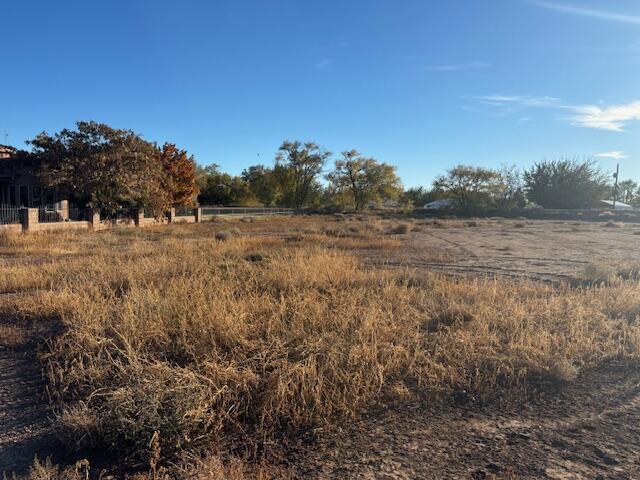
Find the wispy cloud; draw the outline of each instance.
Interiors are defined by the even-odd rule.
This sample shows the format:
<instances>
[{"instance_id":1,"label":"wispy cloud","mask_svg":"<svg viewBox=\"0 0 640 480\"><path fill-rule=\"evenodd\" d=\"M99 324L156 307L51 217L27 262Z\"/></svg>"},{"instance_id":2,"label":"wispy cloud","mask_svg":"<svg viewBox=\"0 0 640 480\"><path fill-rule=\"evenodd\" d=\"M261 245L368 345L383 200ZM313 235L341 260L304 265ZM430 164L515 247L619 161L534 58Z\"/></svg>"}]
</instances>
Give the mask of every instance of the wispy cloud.
<instances>
[{"instance_id":1,"label":"wispy cloud","mask_svg":"<svg viewBox=\"0 0 640 480\"><path fill-rule=\"evenodd\" d=\"M627 104L607 106L604 107L595 105L572 106L564 107L576 112L569 119L573 125L596 129L615 131L623 131L627 123L636 120L640 120L640 101L636 101Z\"/></svg>"},{"instance_id":2,"label":"wispy cloud","mask_svg":"<svg viewBox=\"0 0 640 480\"><path fill-rule=\"evenodd\" d=\"M449 72L467 70L471 70L487 68L491 66L489 63L481 61L473 61L469 62L456 64L438 65L426 66L426 70L437 72Z\"/></svg>"},{"instance_id":3,"label":"wispy cloud","mask_svg":"<svg viewBox=\"0 0 640 480\"><path fill-rule=\"evenodd\" d=\"M503 116L519 114L521 118L530 118L523 115L525 109L549 109L558 111L571 112L571 115L560 118L574 126L602 130L622 132L629 123L635 121L640 121L640 101L634 101L626 104L605 106L601 105L572 105L563 103L559 98L547 96L519 95L495 95L474 96L466 97L473 100L476 105L490 107L495 115L496 111Z\"/></svg>"},{"instance_id":4,"label":"wispy cloud","mask_svg":"<svg viewBox=\"0 0 640 480\"><path fill-rule=\"evenodd\" d=\"M330 58L322 58L314 64L314 67L319 70L326 70L330 68L333 64L334 60Z\"/></svg>"},{"instance_id":5,"label":"wispy cloud","mask_svg":"<svg viewBox=\"0 0 640 480\"><path fill-rule=\"evenodd\" d=\"M607 151L609 152L604 152L596 154L595 156L601 158L605 158L617 160L627 158L627 155L622 151Z\"/></svg>"},{"instance_id":6,"label":"wispy cloud","mask_svg":"<svg viewBox=\"0 0 640 480\"><path fill-rule=\"evenodd\" d=\"M565 4L540 0L527 0L527 3L535 6L570 14L576 15L609 21L619 22L640 25L640 16L616 12L592 9L570 4Z\"/></svg>"},{"instance_id":7,"label":"wispy cloud","mask_svg":"<svg viewBox=\"0 0 640 480\"><path fill-rule=\"evenodd\" d=\"M487 95L485 96L476 96L470 97L478 102L487 105L498 107L522 107L539 108L550 107L558 105L561 100L555 97L545 96L519 95Z\"/></svg>"}]
</instances>

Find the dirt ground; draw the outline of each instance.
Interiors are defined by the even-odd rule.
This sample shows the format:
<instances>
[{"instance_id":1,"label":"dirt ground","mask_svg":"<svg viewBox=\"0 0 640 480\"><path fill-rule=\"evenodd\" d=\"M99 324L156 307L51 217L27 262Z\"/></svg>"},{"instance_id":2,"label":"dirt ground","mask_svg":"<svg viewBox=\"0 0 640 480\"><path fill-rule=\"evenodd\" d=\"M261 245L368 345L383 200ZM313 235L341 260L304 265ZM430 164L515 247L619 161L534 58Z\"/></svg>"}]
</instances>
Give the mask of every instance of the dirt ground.
<instances>
[{"instance_id":1,"label":"dirt ground","mask_svg":"<svg viewBox=\"0 0 640 480\"><path fill-rule=\"evenodd\" d=\"M373 413L357 420L347 420L341 429L317 433L315 441L295 448L288 458L287 465L298 478L483 479L487 478L620 479L640 478L640 371L617 364L612 364L592 371L582 372L579 378L557 390L533 395L526 401L511 401L487 406L463 405L434 408L410 405ZM581 278L587 264L640 265L640 225L609 225L603 223L512 220L416 220L413 232L403 236L402 249L381 252L362 252L364 261L375 266L435 271L458 275L492 275L556 283ZM35 356L37 342L51 333L22 326L16 341L0 341L0 471L24 471L35 455L61 454L51 426L51 412L47 409L40 367ZM266 223L261 225L248 224L241 229L266 234L283 234ZM300 225L314 221L306 219Z\"/></svg>"},{"instance_id":2,"label":"dirt ground","mask_svg":"<svg viewBox=\"0 0 640 480\"><path fill-rule=\"evenodd\" d=\"M54 433L52 425L52 413L49 409L45 393L45 386L40 364L37 358L37 341L50 335L50 329L22 324L14 325L7 319L0 319L0 473L16 471L21 472L32 463L35 455L43 458L60 452L60 445Z\"/></svg>"},{"instance_id":3,"label":"dirt ground","mask_svg":"<svg viewBox=\"0 0 640 480\"><path fill-rule=\"evenodd\" d=\"M351 423L341 430L324 434L312 449L299 452L292 463L302 478L477 479L631 479L640 477L640 372L619 365L611 365L585 374L579 380L556 392L535 397L524 404L513 402L484 408L476 406L460 406L432 410L417 406L404 407Z\"/></svg>"},{"instance_id":4,"label":"dirt ground","mask_svg":"<svg viewBox=\"0 0 640 480\"><path fill-rule=\"evenodd\" d=\"M571 280L581 277L587 264L620 265L640 264L640 225L600 222L568 222L494 219L490 220L441 220L436 222L428 221L419 221L402 251L394 258L383 263L454 273L478 275L495 275L553 282ZM450 261L434 262L428 259L434 250L443 250L451 256Z\"/></svg>"}]
</instances>

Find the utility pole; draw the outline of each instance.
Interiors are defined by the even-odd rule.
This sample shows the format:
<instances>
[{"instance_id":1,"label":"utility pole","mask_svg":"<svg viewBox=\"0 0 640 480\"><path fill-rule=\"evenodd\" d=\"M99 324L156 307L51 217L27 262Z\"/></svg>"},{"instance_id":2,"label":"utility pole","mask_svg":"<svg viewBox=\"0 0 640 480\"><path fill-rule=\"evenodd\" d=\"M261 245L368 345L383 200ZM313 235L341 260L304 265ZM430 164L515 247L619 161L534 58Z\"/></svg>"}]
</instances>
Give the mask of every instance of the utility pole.
<instances>
[{"instance_id":1,"label":"utility pole","mask_svg":"<svg viewBox=\"0 0 640 480\"><path fill-rule=\"evenodd\" d=\"M615 180L614 190L613 203L613 208L615 211L616 205L618 192L618 188L619 168L619 162L616 167L616 171L613 176L614 176Z\"/></svg>"}]
</instances>

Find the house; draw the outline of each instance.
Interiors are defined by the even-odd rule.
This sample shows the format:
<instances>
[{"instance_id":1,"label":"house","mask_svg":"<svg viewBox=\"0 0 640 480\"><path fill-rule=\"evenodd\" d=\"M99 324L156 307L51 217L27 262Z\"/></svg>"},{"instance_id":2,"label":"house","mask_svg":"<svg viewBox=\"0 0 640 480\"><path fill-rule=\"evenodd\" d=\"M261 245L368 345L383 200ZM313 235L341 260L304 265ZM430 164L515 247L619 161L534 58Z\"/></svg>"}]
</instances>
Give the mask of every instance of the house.
<instances>
[{"instance_id":1,"label":"house","mask_svg":"<svg viewBox=\"0 0 640 480\"><path fill-rule=\"evenodd\" d=\"M15 206L36 207L41 206L50 205L57 201L55 192L48 192L43 189L35 173L36 169L31 159L22 152L13 147L5 145L0 145L0 204Z\"/></svg>"},{"instance_id":2,"label":"house","mask_svg":"<svg viewBox=\"0 0 640 480\"><path fill-rule=\"evenodd\" d=\"M453 199L446 198L433 201L424 205L424 209L438 210L445 209L455 208L457 205L457 201Z\"/></svg>"},{"instance_id":3,"label":"house","mask_svg":"<svg viewBox=\"0 0 640 480\"><path fill-rule=\"evenodd\" d=\"M613 200L601 200L601 203L603 207L615 210L622 210L620 211L629 210L633 210L632 206L619 201L614 202Z\"/></svg>"}]
</instances>

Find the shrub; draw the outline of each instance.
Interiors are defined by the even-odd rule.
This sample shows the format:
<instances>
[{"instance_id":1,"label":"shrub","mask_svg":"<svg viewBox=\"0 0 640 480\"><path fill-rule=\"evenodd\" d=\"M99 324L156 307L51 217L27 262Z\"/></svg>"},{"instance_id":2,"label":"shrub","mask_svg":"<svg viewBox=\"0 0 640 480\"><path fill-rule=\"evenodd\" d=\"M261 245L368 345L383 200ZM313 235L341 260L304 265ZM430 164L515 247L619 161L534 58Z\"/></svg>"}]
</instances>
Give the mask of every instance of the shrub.
<instances>
[{"instance_id":1,"label":"shrub","mask_svg":"<svg viewBox=\"0 0 640 480\"><path fill-rule=\"evenodd\" d=\"M622 228L625 226L623 222L609 221L607 223L606 221L605 227L610 228Z\"/></svg>"},{"instance_id":2,"label":"shrub","mask_svg":"<svg viewBox=\"0 0 640 480\"><path fill-rule=\"evenodd\" d=\"M219 231L221 232L217 232L214 234L214 238L219 241L225 241L229 240L232 236L231 232L229 231Z\"/></svg>"},{"instance_id":3,"label":"shrub","mask_svg":"<svg viewBox=\"0 0 640 480\"><path fill-rule=\"evenodd\" d=\"M411 225L407 223L402 223L397 225L392 229L392 233L397 234L405 234L409 233L412 229L412 225Z\"/></svg>"}]
</instances>

